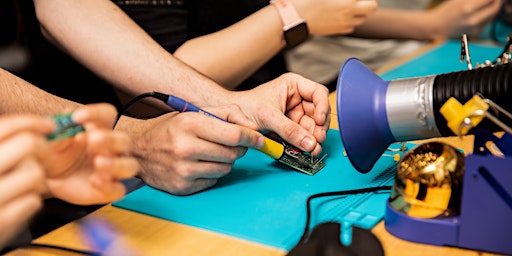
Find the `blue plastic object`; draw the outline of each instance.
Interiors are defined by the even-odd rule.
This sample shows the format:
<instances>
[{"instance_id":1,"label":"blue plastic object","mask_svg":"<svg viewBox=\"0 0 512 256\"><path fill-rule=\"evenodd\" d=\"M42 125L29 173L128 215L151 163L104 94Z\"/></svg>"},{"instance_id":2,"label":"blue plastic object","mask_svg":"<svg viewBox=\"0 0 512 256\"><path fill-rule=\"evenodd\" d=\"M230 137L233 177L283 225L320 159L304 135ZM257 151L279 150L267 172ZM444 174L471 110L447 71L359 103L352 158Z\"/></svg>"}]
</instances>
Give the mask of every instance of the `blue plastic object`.
<instances>
[{"instance_id":1,"label":"blue plastic object","mask_svg":"<svg viewBox=\"0 0 512 256\"><path fill-rule=\"evenodd\" d=\"M363 173L367 173L392 142L396 141L391 132L387 118L386 105L386 94L389 82L383 80L377 75L358 60L354 58L350 58L345 62L340 71L337 84L337 114L340 133L347 155L355 169Z\"/></svg>"},{"instance_id":2,"label":"blue plastic object","mask_svg":"<svg viewBox=\"0 0 512 256\"><path fill-rule=\"evenodd\" d=\"M427 219L411 217L395 210L388 203L386 207L385 226L390 233L400 238L415 242L437 245L445 245L503 254L512 255L512 157L510 153L512 149L511 139L509 133L500 139L489 132L484 130L475 131L474 153L467 156L465 162L461 208L459 216L442 219ZM489 141L493 141L506 156L502 158L492 155L485 144Z\"/></svg>"},{"instance_id":3,"label":"blue plastic object","mask_svg":"<svg viewBox=\"0 0 512 256\"><path fill-rule=\"evenodd\" d=\"M348 59L341 68L338 78L336 96L338 122L340 129L340 134L348 156L355 169L363 173L367 173L382 154L390 143L397 141L390 129L387 116L386 103L386 95L388 87L391 81L399 79L447 73L467 69L467 64L459 62L460 54L460 42L449 41L392 70L379 76L355 58ZM495 58L501 51L500 47L470 44L470 50L474 60L482 60Z\"/></svg>"}]
</instances>

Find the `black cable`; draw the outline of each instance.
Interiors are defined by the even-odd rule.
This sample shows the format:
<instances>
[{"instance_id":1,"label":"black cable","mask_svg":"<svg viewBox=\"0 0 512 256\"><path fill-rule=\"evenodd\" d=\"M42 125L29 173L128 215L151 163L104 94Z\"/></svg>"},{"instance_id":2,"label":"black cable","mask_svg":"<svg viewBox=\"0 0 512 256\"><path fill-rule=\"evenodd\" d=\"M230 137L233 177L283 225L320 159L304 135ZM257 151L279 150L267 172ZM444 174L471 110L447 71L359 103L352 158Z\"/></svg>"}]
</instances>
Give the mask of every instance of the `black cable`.
<instances>
[{"instance_id":1,"label":"black cable","mask_svg":"<svg viewBox=\"0 0 512 256\"><path fill-rule=\"evenodd\" d=\"M503 56L504 54L509 52L510 47L512 44L512 33L511 33L508 38L508 40L503 48L502 52L498 55L498 57L491 63L493 64L497 64L497 59L500 58L500 59L504 57Z\"/></svg>"},{"instance_id":2,"label":"black cable","mask_svg":"<svg viewBox=\"0 0 512 256\"><path fill-rule=\"evenodd\" d=\"M383 191L390 191L392 187L390 186L380 186L376 187L373 187L358 189L342 191L326 192L322 193L314 194L308 197L306 204L306 212L307 214L306 219L306 223L303 234L300 240L301 242L306 241L307 237L309 233L309 228L311 216L310 204L313 199L323 197L334 196L351 195L356 194L376 192Z\"/></svg>"},{"instance_id":3,"label":"black cable","mask_svg":"<svg viewBox=\"0 0 512 256\"><path fill-rule=\"evenodd\" d=\"M118 114L118 115L114 124L114 128L117 123L122 115L135 103L145 98L149 98L149 97L158 99L164 102L166 102L169 95L157 92L147 92L137 96L132 99L122 107L122 109Z\"/></svg>"},{"instance_id":4,"label":"black cable","mask_svg":"<svg viewBox=\"0 0 512 256\"><path fill-rule=\"evenodd\" d=\"M101 256L101 253L92 251L85 250L81 250L64 247L60 246L45 244L36 243L32 243L27 247L35 247L48 248L53 249L66 251L84 255L93 256Z\"/></svg>"}]
</instances>

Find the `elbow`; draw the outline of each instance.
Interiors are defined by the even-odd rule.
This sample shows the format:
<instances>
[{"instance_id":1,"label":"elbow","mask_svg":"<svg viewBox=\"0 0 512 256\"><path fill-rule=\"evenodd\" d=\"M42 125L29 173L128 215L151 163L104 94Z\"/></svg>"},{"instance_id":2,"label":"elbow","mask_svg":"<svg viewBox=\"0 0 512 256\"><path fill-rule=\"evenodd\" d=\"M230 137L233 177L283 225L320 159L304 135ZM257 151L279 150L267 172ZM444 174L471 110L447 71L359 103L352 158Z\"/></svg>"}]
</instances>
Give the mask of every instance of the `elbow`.
<instances>
[{"instance_id":1,"label":"elbow","mask_svg":"<svg viewBox=\"0 0 512 256\"><path fill-rule=\"evenodd\" d=\"M40 31L43 37L52 44L58 47L60 47L57 40L51 32L51 19L50 19L52 15L51 6L48 6L50 2L52 2L55 0L49 1L34 0L34 5L35 9L36 17L39 23ZM57 2L59 1L54 1Z\"/></svg>"},{"instance_id":2,"label":"elbow","mask_svg":"<svg viewBox=\"0 0 512 256\"><path fill-rule=\"evenodd\" d=\"M48 11L46 11L48 8L46 4L47 3L52 1L48 1L34 0L34 5L36 17L39 23L41 34L48 40L52 37L50 33L47 28L48 18Z\"/></svg>"}]
</instances>

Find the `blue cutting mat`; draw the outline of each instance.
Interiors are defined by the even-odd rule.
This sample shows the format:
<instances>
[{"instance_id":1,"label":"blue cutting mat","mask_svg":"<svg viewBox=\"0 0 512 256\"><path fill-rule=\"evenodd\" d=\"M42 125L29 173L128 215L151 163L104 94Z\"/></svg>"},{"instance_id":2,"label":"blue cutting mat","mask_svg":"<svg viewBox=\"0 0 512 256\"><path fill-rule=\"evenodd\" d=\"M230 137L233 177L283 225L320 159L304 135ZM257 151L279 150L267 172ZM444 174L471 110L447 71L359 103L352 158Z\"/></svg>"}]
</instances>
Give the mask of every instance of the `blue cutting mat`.
<instances>
[{"instance_id":1,"label":"blue cutting mat","mask_svg":"<svg viewBox=\"0 0 512 256\"><path fill-rule=\"evenodd\" d=\"M391 70L380 75L382 79L387 81L395 79L423 76L466 70L468 69L466 62L460 62L460 57L461 43L458 41L448 41L431 50ZM482 63L486 60L490 60L493 61L501 52L503 48L501 47L482 45L469 43L469 52L474 69L476 63Z\"/></svg>"},{"instance_id":2,"label":"blue cutting mat","mask_svg":"<svg viewBox=\"0 0 512 256\"><path fill-rule=\"evenodd\" d=\"M352 167L348 159L343 154L343 148L338 130L330 130L323 146L324 150L326 166L315 175L311 176L295 171L284 165L255 150L249 150L245 156L236 162L230 174L220 180L216 186L208 190L189 196L176 196L145 186L129 194L112 205L119 207L168 220L209 230L287 250L291 249L298 241L303 231L306 219L306 200L308 196L318 193L385 185L391 185L394 176L396 163L392 157L393 152L388 152L390 156L383 156L369 174L361 174ZM333 220L355 225L369 229L375 225L382 219L385 212L385 202L390 194L386 192L378 194L363 194L340 197L321 198L313 200L312 217L312 224Z\"/></svg>"}]
</instances>

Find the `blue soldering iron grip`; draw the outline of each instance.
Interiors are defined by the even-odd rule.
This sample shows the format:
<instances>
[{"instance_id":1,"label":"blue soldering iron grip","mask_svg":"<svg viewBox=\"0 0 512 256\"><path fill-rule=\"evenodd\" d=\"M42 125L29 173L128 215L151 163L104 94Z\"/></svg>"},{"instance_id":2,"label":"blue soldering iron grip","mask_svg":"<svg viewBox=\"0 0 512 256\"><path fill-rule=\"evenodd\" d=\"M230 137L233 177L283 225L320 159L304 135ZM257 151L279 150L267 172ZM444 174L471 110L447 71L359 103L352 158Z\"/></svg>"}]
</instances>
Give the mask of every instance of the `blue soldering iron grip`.
<instances>
[{"instance_id":1,"label":"blue soldering iron grip","mask_svg":"<svg viewBox=\"0 0 512 256\"><path fill-rule=\"evenodd\" d=\"M199 108L192 104L180 98L175 96L169 95L169 97L166 103L167 105L171 107L177 111L184 112L199 112L201 111Z\"/></svg>"},{"instance_id":2,"label":"blue soldering iron grip","mask_svg":"<svg viewBox=\"0 0 512 256\"><path fill-rule=\"evenodd\" d=\"M193 104L173 95L169 95L169 97L166 103L166 104L174 109L174 110L182 112L196 112L201 113L207 116L213 117L225 122L227 122L227 121L213 114L203 110L194 105Z\"/></svg>"}]
</instances>

